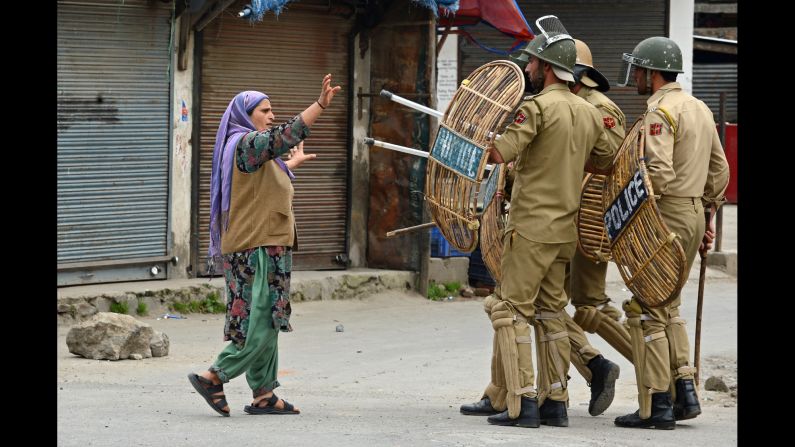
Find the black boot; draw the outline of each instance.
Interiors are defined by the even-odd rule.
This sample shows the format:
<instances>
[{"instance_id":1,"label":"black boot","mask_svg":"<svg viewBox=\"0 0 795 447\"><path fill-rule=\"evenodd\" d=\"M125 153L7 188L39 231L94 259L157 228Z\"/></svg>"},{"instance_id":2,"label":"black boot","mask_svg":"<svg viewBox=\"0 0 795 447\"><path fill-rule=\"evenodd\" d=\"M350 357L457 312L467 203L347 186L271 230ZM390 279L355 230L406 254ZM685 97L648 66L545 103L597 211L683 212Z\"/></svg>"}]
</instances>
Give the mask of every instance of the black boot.
<instances>
[{"instance_id":1,"label":"black boot","mask_svg":"<svg viewBox=\"0 0 795 447\"><path fill-rule=\"evenodd\" d=\"M591 397L588 410L591 416L596 416L602 414L610 405L614 399L615 391L615 382L619 376L620 370L618 365L606 359L600 354L589 361L588 366L592 373L592 378L590 386L591 390Z\"/></svg>"},{"instance_id":2,"label":"black boot","mask_svg":"<svg viewBox=\"0 0 795 447\"><path fill-rule=\"evenodd\" d=\"M540 427L539 411L537 398L530 398L523 396L521 398L521 409L519 417L511 420L508 415L508 410L498 414L488 417L488 422L494 425L515 426L536 428Z\"/></svg>"},{"instance_id":3,"label":"black boot","mask_svg":"<svg viewBox=\"0 0 795 447\"><path fill-rule=\"evenodd\" d=\"M486 416L496 414L500 412L494 409L489 398L484 396L480 401L472 404L465 404L460 407L460 412L465 415L477 415Z\"/></svg>"},{"instance_id":4,"label":"black boot","mask_svg":"<svg viewBox=\"0 0 795 447\"><path fill-rule=\"evenodd\" d=\"M540 421L542 425L556 426L561 427L569 427L566 406L566 402L546 399L543 404L539 407Z\"/></svg>"},{"instance_id":5,"label":"black boot","mask_svg":"<svg viewBox=\"0 0 795 447\"><path fill-rule=\"evenodd\" d=\"M676 421L696 418L701 412L700 406L693 379L679 379L675 381L676 391L676 399L674 403L674 415Z\"/></svg>"},{"instance_id":6,"label":"black boot","mask_svg":"<svg viewBox=\"0 0 795 447\"><path fill-rule=\"evenodd\" d=\"M617 417L614 422L616 426L634 428L650 428L670 430L675 428L676 423L674 418L670 392L652 393L651 410L651 416L647 419L641 419L639 416L639 411L623 416Z\"/></svg>"}]
</instances>

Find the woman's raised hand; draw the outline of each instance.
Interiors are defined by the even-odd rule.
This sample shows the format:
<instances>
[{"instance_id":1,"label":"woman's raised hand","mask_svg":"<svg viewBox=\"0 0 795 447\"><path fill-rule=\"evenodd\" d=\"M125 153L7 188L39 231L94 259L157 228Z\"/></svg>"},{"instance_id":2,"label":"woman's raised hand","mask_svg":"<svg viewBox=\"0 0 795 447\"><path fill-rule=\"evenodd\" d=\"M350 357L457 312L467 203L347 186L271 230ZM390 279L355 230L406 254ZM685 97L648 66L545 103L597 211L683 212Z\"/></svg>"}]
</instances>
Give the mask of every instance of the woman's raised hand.
<instances>
[{"instance_id":1,"label":"woman's raised hand","mask_svg":"<svg viewBox=\"0 0 795 447\"><path fill-rule=\"evenodd\" d=\"M331 87L332 76L329 72L329 74L325 75L322 82L322 88L321 93L317 101L324 108L328 107L335 94L341 90L341 86Z\"/></svg>"}]
</instances>

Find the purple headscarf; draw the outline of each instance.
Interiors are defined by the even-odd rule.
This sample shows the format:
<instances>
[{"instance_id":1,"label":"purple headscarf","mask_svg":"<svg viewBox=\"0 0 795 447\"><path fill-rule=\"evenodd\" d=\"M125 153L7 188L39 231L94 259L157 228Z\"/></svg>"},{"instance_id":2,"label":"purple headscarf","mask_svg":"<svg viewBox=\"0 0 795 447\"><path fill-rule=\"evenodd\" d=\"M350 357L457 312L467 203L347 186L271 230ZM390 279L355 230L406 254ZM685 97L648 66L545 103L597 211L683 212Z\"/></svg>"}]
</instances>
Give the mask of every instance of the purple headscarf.
<instances>
[{"instance_id":1,"label":"purple headscarf","mask_svg":"<svg viewBox=\"0 0 795 447\"><path fill-rule=\"evenodd\" d=\"M211 179L210 243L209 254L211 266L216 257L220 256L220 231L222 221L224 230L228 228L231 186L232 177L236 148L241 138L248 133L257 130L250 119L249 114L263 99L269 99L268 95L257 91L245 91L236 95L230 102L221 120L217 133L213 156Z\"/></svg>"}]
</instances>

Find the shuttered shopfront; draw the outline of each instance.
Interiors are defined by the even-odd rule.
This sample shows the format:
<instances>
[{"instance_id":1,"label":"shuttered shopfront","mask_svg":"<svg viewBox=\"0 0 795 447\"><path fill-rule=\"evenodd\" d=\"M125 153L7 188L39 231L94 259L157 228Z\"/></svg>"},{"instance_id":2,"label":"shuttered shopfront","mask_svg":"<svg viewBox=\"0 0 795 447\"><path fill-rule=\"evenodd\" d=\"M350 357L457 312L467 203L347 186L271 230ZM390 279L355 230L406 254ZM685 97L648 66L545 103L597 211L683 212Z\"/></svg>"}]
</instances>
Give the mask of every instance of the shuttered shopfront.
<instances>
[{"instance_id":1,"label":"shuttered shopfront","mask_svg":"<svg viewBox=\"0 0 795 447\"><path fill-rule=\"evenodd\" d=\"M57 233L58 285L65 285L143 279L165 278L168 249L169 146L170 75L169 71L172 4L139 0L115 2L85 0L79 2L59 1L57 13L58 48L57 183Z\"/></svg>"},{"instance_id":2,"label":"shuttered shopfront","mask_svg":"<svg viewBox=\"0 0 795 447\"><path fill-rule=\"evenodd\" d=\"M580 0L542 1L516 0L533 32L537 33L534 20L545 15L556 15L572 36L585 42L591 50L595 67L611 82L611 88L607 95L625 112L628 128L645 111L647 96L640 96L634 87L621 88L615 85L622 62L622 54L631 52L637 43L648 37L667 34L667 2L663 0L638 1L630 0L609 1L603 0ZM507 59L494 53L488 52L461 36L459 40L459 81L481 65L496 59ZM512 38L502 35L487 25L479 24L474 27L465 28L483 44L492 48L507 50L513 42Z\"/></svg>"},{"instance_id":3,"label":"shuttered shopfront","mask_svg":"<svg viewBox=\"0 0 795 447\"><path fill-rule=\"evenodd\" d=\"M727 122L737 123L737 63L695 63L693 67L693 95L707 104L713 113L715 121L719 123L720 103L720 93L726 93L725 118Z\"/></svg>"},{"instance_id":4,"label":"shuttered shopfront","mask_svg":"<svg viewBox=\"0 0 795 447\"><path fill-rule=\"evenodd\" d=\"M312 127L310 136L305 143L305 153L317 153L317 158L306 163L296 170L294 207L300 246L294 257L294 270L345 268L334 257L346 253L348 148L349 106L348 102L349 48L349 35L354 17L346 18L329 10L329 2L303 1L290 4L277 18L269 11L262 21L252 24L236 17L246 2L237 2L231 6L202 31L200 46L200 148L199 161L198 224L194 232L196 248L192 265L200 267L196 274L205 275L207 271L206 261L209 244L210 179L213 147L220 119L230 100L240 91L257 90L269 94L277 125L298 114L316 100L321 90L321 80L326 73L333 74L333 85L342 85L342 91Z\"/></svg>"}]
</instances>

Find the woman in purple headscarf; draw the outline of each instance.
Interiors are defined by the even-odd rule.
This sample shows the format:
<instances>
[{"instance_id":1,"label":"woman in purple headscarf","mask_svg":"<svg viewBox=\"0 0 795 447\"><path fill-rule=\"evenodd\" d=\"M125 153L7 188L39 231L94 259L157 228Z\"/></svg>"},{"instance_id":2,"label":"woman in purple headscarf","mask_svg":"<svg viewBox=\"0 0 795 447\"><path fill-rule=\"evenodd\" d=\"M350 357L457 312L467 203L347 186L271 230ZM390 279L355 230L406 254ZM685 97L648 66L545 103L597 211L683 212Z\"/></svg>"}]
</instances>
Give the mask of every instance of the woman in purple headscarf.
<instances>
[{"instance_id":1,"label":"woman in purple headscarf","mask_svg":"<svg viewBox=\"0 0 795 447\"><path fill-rule=\"evenodd\" d=\"M293 248L297 242L292 206L293 190L291 169L316 156L303 153L303 141L310 133L310 127L340 90L341 86L331 87L331 74L323 78L321 94L316 102L285 123L271 128L275 117L268 96L257 91L244 91L234 97L224 113L216 137L211 178L210 266L222 262L226 285L227 312L224 329L224 340L231 341L208 370L200 374L188 374L189 380L197 391L215 411L224 416L230 415L222 384L244 373L254 396L253 404L244 406L244 412L251 414L298 414L299 410L272 392L279 384L276 376L278 367L278 333L291 331L289 295ZM279 157L289 151L290 159L285 163Z\"/></svg>"}]
</instances>

